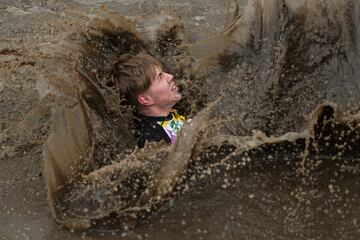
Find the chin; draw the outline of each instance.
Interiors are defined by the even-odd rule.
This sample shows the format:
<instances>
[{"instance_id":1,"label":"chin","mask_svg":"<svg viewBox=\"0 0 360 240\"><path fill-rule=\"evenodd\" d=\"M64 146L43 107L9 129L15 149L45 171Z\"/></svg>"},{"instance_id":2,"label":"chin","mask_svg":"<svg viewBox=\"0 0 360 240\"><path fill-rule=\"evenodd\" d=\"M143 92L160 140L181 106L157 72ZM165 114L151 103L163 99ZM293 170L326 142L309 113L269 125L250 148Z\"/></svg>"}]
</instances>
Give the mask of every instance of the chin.
<instances>
[{"instance_id":1,"label":"chin","mask_svg":"<svg viewBox=\"0 0 360 240\"><path fill-rule=\"evenodd\" d=\"M179 102L182 98L182 95L177 95L179 96L176 96L175 100L177 101L175 102Z\"/></svg>"},{"instance_id":2,"label":"chin","mask_svg":"<svg viewBox=\"0 0 360 240\"><path fill-rule=\"evenodd\" d=\"M182 98L182 94L180 92L176 92L175 94L175 98L181 100Z\"/></svg>"}]
</instances>

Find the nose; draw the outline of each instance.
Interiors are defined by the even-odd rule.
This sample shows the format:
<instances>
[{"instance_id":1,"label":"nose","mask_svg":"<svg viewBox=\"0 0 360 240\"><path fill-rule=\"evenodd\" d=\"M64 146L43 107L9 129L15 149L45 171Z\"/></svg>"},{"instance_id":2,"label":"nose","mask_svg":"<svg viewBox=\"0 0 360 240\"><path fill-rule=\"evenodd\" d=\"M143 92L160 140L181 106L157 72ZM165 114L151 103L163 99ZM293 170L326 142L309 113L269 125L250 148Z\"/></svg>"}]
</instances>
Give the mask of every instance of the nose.
<instances>
[{"instance_id":1,"label":"nose","mask_svg":"<svg viewBox=\"0 0 360 240\"><path fill-rule=\"evenodd\" d=\"M173 75L169 73L165 73L166 75L165 74L167 82L170 83L173 79Z\"/></svg>"}]
</instances>

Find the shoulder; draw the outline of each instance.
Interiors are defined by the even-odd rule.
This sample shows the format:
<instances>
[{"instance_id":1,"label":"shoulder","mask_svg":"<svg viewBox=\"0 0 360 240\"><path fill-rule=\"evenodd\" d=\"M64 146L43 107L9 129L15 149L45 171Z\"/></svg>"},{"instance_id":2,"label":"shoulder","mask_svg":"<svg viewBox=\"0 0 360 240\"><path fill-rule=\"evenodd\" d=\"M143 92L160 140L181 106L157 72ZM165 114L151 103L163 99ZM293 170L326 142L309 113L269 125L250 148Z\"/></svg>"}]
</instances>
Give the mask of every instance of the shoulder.
<instances>
[{"instance_id":1,"label":"shoulder","mask_svg":"<svg viewBox=\"0 0 360 240\"><path fill-rule=\"evenodd\" d=\"M134 121L133 119L136 134L139 135L143 134L144 133L149 132L153 129L156 128L157 122L157 121L155 118L139 114L134 114Z\"/></svg>"},{"instance_id":2,"label":"shoulder","mask_svg":"<svg viewBox=\"0 0 360 240\"><path fill-rule=\"evenodd\" d=\"M153 117L137 114L134 117L135 136L137 139L137 143L140 148L144 147L146 141L153 142L155 141L158 142L164 139L164 140L169 141L167 136L160 124L158 123L159 119L158 117Z\"/></svg>"}]
</instances>

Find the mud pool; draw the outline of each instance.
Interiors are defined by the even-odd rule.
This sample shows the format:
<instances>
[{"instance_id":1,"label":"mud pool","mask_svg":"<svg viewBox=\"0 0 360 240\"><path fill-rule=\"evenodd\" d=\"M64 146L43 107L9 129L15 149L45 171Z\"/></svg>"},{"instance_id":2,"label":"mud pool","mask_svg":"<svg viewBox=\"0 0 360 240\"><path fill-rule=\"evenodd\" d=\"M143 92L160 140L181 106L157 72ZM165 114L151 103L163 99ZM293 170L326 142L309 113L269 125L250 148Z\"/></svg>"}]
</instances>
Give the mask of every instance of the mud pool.
<instances>
[{"instance_id":1,"label":"mud pool","mask_svg":"<svg viewBox=\"0 0 360 240\"><path fill-rule=\"evenodd\" d=\"M190 1L74 1L4 1L0 2L0 170L0 239L197 239L358 239L360 235L360 207L359 202L360 178L359 151L360 137L359 89L360 5L355 1L255 1L238 1L239 7L228 8L228 2L212 0ZM66 80L74 78L69 64L73 59L72 44L56 48L63 38L79 39L74 33L87 32L102 3L135 24L139 34L136 39L148 39L144 46L166 63L182 83L187 100L181 105L195 121L182 136L183 146L172 149L163 146L155 150L150 147L132 155L126 150L131 147L130 134L123 130L124 118L99 118L103 109L92 87L85 84L85 93L80 98ZM99 147L93 151L93 158L103 160L82 171L85 184L67 184L60 192L57 183L66 178L59 175L49 179L49 158L44 157L44 149L61 157L61 148L57 153L52 146L74 141L71 134L57 135L56 129L68 129L64 122L74 124L81 133L90 124L96 140L88 141ZM112 187L120 177L114 171L122 166L120 160L127 157L146 161L156 159L159 166L153 167L155 196L162 199L142 197L132 204L104 206L92 202L84 215L82 203L88 192L98 194L105 190L111 193L106 200L113 201L117 192ZM179 18L171 19L180 40L175 42L160 41L155 28L174 9ZM91 227L79 232L71 229L72 219L89 218ZM170 177L172 196L161 193L162 179ZM110 133L120 136L118 145L104 147L105 136L112 137ZM121 224L127 214L137 216L135 225L125 226ZM181 181L166 174L168 167L176 165ZM74 153L88 144L76 137ZM151 212L140 216L136 210L155 205ZM87 187L95 182L99 187L88 191ZM55 207L64 203L60 211ZM143 45L140 40L134 48ZM111 181L105 178L111 172ZM110 123L118 124L116 129Z\"/></svg>"}]
</instances>

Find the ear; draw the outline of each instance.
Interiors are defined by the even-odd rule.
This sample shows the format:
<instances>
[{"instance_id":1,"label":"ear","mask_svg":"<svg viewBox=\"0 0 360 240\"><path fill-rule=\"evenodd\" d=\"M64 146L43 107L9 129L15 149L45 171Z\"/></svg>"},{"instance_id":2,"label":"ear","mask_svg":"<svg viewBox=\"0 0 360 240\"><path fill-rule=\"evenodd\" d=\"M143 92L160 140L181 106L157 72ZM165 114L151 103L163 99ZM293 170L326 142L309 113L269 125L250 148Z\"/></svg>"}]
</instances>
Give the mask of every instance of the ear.
<instances>
[{"instance_id":1,"label":"ear","mask_svg":"<svg viewBox=\"0 0 360 240\"><path fill-rule=\"evenodd\" d=\"M140 104L143 105L148 106L153 104L153 99L149 96L141 94L139 95L138 95L137 99Z\"/></svg>"}]
</instances>

